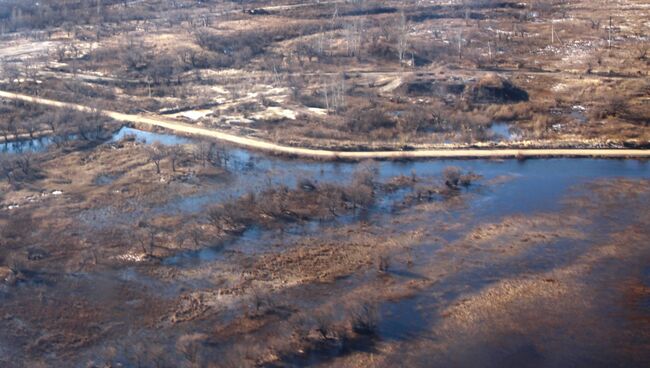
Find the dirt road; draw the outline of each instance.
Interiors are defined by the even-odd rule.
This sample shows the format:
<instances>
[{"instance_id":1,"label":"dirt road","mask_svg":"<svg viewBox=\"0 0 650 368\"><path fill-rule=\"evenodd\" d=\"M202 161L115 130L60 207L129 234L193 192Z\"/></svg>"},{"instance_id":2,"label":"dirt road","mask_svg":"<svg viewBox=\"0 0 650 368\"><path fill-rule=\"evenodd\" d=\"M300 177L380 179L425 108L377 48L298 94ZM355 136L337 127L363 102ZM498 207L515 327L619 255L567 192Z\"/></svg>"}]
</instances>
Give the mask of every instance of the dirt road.
<instances>
[{"instance_id":1,"label":"dirt road","mask_svg":"<svg viewBox=\"0 0 650 368\"><path fill-rule=\"evenodd\" d=\"M158 116L134 115L104 110L100 112L115 120L125 122L160 127L174 131L205 137L213 138L248 148L292 155L315 158L368 159L372 158L385 159L420 158L502 158L567 157L598 157L621 158L627 157L650 158L650 150L632 149L440 149L405 151L360 151L354 152L325 150L286 146L260 140L230 134L211 129L196 126ZM0 91L0 98L23 101L38 104L90 112L92 108L82 105L57 101L4 91Z\"/></svg>"}]
</instances>

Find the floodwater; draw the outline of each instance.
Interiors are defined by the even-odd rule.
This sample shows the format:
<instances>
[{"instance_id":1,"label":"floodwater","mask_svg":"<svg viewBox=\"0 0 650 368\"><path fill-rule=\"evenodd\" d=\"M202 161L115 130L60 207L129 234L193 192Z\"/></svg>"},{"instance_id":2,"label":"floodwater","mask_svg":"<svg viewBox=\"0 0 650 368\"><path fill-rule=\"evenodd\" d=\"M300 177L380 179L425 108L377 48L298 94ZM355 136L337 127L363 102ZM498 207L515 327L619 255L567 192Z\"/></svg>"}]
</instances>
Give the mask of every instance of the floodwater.
<instances>
[{"instance_id":1,"label":"floodwater","mask_svg":"<svg viewBox=\"0 0 650 368\"><path fill-rule=\"evenodd\" d=\"M192 139L170 134L149 132L128 127L123 127L111 137L111 141L114 142L119 141L127 137L134 137L137 141L149 144L156 142L165 145L174 145L187 144L192 142Z\"/></svg>"},{"instance_id":2,"label":"floodwater","mask_svg":"<svg viewBox=\"0 0 650 368\"><path fill-rule=\"evenodd\" d=\"M226 187L210 188L194 195L174 199L155 212L198 214L208 206L252 192L258 192L275 185L294 187L302 179L309 179L316 183L348 184L356 171L361 168L374 171L378 182L385 183L397 176L416 176L418 185L439 184L441 174L446 167L455 166L482 176L476 184L464 190L468 198L460 206L441 214L453 222L462 222L466 229L485 222L496 223L509 216L555 213L566 209L565 197L582 191L585 184L602 179L650 179L650 162L640 160L586 159L471 160L374 161L370 163L322 162L280 158L236 148L229 148L230 161L228 167L232 177ZM440 317L441 306L451 303L466 293L480 290L500 280L552 269L564 264L590 248L595 240L604 238L613 225L607 221L585 224L582 229L591 234L589 239L562 239L522 253L505 261L492 263L482 259L480 255L466 257L477 265L459 270L436 284L412 297L382 302L378 307L377 339L384 342L402 343L428 336ZM355 215L345 216L328 222L312 221L293 224L279 233L275 230L254 227L225 243L175 254L160 261L162 266L181 271L196 268L206 268L218 272L221 263L228 263L227 250L248 256L273 250L272 244L300 237L314 237L327 232L328 227L336 227L362 221L379 225L400 226L402 230L417 224L391 224L396 212L413 189L407 188L391 192L380 192L376 202L362 217ZM425 238L415 252L414 263L410 269L398 264L388 272L392 277L418 280L421 271L443 263L434 255L442 242L451 243L464 234L453 230L436 233L436 239ZM165 281L155 280L133 267L119 271L119 277L126 282L140 284L154 294L166 295L211 287L210 278L202 279L179 278ZM125 127L115 134L110 141L118 141L128 136L135 136L137 140L148 143L158 142L168 145L193 143L194 139L165 134L147 132ZM542 351L525 341L514 348L519 360L533 364L557 354L571 354L571 348L580 349L579 342L555 351ZM495 357L503 354L502 347L474 346L481 349L477 359L463 361L452 357L446 362L453 366L470 366L480 362L480 357ZM322 288L347 288L367 280L361 275ZM645 266L642 281L646 288L650 283L650 268ZM638 302L641 309L650 307L650 297L646 296ZM495 132L506 137L507 128L494 127ZM589 362L578 357L570 365L582 365ZM296 300L295 304L309 305L310 300ZM101 177L100 183L109 183L113 178ZM595 366L611 363L612 359L605 359ZM614 220L619 213L612 209ZM48 145L47 139L40 148ZM578 336L580 342L585 336Z\"/></svg>"},{"instance_id":3,"label":"floodwater","mask_svg":"<svg viewBox=\"0 0 650 368\"><path fill-rule=\"evenodd\" d=\"M164 145L171 145L188 144L192 142L192 139L170 134L156 133L140 130L124 126L112 135L108 142L116 142L128 137L132 137L141 142L150 144L151 143L158 142ZM12 154L17 154L29 152L34 152L36 153L45 151L51 146L59 141L69 141L77 139L77 135L71 135L64 138L48 136L14 141L10 141L0 144L0 152Z\"/></svg>"},{"instance_id":4,"label":"floodwater","mask_svg":"<svg viewBox=\"0 0 650 368\"><path fill-rule=\"evenodd\" d=\"M5 153L13 154L17 154L29 152L42 152L48 149L48 147L57 142L60 138L56 138L47 136L31 139L4 142L0 144L0 152ZM75 136L70 136L64 140L70 140L75 139Z\"/></svg>"},{"instance_id":5,"label":"floodwater","mask_svg":"<svg viewBox=\"0 0 650 368\"><path fill-rule=\"evenodd\" d=\"M495 222L507 216L532 215L563 210L563 199L571 193L580 192L582 185L596 180L617 178L650 179L650 162L634 160L581 159L541 159L524 161L510 160L454 160L380 161L365 165L376 172L378 182L386 182L395 176L415 174L420 184L435 183L447 166L455 166L482 176L477 185L467 189L471 197L463 207L446 214L453 221L465 221L469 224L478 224L486 221ZM491 264L461 272L435 286L441 297L432 298L427 292L402 300L384 302L379 305L378 337L383 341L406 341L423 337L438 317L440 299L450 302L465 292L489 286L495 279L552 269L592 246L593 239L559 241L534 251L528 251L506 263ZM258 191L269 185L286 185L293 188L300 178L308 178L318 183L349 183L360 163L319 162L271 157L239 149L232 149L234 179L230 189L198 194L181 200L175 204L178 211L196 212L208 205L252 191ZM181 269L208 267L215 262L228 262L224 250L251 254L272 251L268 246L278 241L276 232L255 227L227 243L192 251L182 252L163 260L163 264ZM376 224L389 223L395 209L413 189L402 189L391 193L382 193L363 221ZM311 221L294 225L286 232L304 236L316 236L327 231L328 227L334 227L355 222L354 218L347 217L328 222ZM438 244L423 244L413 269L436 263L427 254L433 254ZM417 277L417 272L397 267L390 272L396 277ZM462 234L452 232L439 235L450 242ZM600 236L599 222L588 229L595 238ZM205 286L202 282L193 279L194 285ZM523 356L531 359L532 355L524 351ZM645 298L641 303L648 304Z\"/></svg>"},{"instance_id":6,"label":"floodwater","mask_svg":"<svg viewBox=\"0 0 650 368\"><path fill-rule=\"evenodd\" d=\"M561 199L569 190L596 179L619 178L650 178L650 162L642 160L556 158L552 159L516 160L442 160L376 161L362 165L375 172L377 181L384 183L397 176L410 176L414 174L423 185L435 183L446 167L455 166L467 172L479 174L482 178L470 191L481 192L468 205L476 219L488 217L495 221L502 216L559 210L562 205ZM156 209L155 213L197 213L211 205L236 198L249 192L259 192L270 186L285 185L293 189L301 179L307 178L317 183L348 184L360 164L348 162L325 162L305 160L293 160L265 155L239 148L228 148L230 158L228 169L234 174L226 188L209 189L192 195L177 198ZM168 134L149 132L123 126L111 139L112 143L131 135L141 142L149 144L156 142L167 145L196 143L195 139ZM382 193L365 221L388 221L392 216L391 211L414 189L409 188L390 193ZM213 260L218 258L222 245L211 248L179 254L167 260L169 264L182 265L186 262L193 264L201 260ZM238 249L255 241L260 242L267 234L259 229L250 229L231 246ZM293 227L294 231L303 234L321 232L323 227L336 225L314 221ZM342 217L337 220L338 224L351 221L350 217ZM498 182L498 185L486 185L491 182Z\"/></svg>"}]
</instances>

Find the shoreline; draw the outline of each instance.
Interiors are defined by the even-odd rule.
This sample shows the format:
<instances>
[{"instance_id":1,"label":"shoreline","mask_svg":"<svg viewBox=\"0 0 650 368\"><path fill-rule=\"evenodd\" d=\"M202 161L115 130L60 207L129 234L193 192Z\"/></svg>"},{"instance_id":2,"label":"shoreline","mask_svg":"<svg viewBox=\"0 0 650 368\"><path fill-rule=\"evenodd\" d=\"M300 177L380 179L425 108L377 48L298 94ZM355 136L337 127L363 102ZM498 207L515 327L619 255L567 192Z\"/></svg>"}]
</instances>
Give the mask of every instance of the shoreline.
<instances>
[{"instance_id":1,"label":"shoreline","mask_svg":"<svg viewBox=\"0 0 650 368\"><path fill-rule=\"evenodd\" d=\"M650 158L650 150L646 149L612 148L607 149L597 148L487 148L464 148L408 150L356 151L344 151L288 146L227 133L207 128L200 127L163 117L128 114L107 110L99 110L100 113L112 119L123 122L163 128L172 131L198 136L216 139L249 149L264 151L274 154L315 158L341 160L385 159L402 159L421 158L425 159L450 158L472 159L477 158L510 158L521 159L563 157L580 158ZM30 103L56 107L69 108L85 112L97 111L87 106L41 98L12 92L0 91L0 97L15 100L19 100Z\"/></svg>"}]
</instances>

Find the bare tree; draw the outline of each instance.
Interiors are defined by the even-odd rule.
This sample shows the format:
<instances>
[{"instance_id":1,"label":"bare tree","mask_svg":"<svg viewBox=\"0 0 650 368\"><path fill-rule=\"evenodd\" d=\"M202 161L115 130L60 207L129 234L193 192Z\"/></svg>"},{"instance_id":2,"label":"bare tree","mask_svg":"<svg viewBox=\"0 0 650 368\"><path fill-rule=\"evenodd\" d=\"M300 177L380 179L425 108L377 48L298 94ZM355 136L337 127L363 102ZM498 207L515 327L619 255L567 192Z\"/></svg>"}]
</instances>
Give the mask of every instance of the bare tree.
<instances>
[{"instance_id":1,"label":"bare tree","mask_svg":"<svg viewBox=\"0 0 650 368\"><path fill-rule=\"evenodd\" d=\"M346 190L346 198L352 203L353 209L355 209L368 206L374 201L374 194L375 176L377 173L376 167L372 163L368 162L360 165L353 175L352 183Z\"/></svg>"},{"instance_id":2,"label":"bare tree","mask_svg":"<svg viewBox=\"0 0 650 368\"><path fill-rule=\"evenodd\" d=\"M363 302L352 311L352 327L356 333L364 335L373 335L377 333L379 323L380 315L376 305L369 302Z\"/></svg>"},{"instance_id":3,"label":"bare tree","mask_svg":"<svg viewBox=\"0 0 650 368\"><path fill-rule=\"evenodd\" d=\"M149 161L154 163L156 169L156 173L159 174L161 173L161 162L167 155L166 149L163 145L158 142L155 142L147 147L147 153Z\"/></svg>"},{"instance_id":4,"label":"bare tree","mask_svg":"<svg viewBox=\"0 0 650 368\"><path fill-rule=\"evenodd\" d=\"M181 147L177 145L172 145L168 150L169 157L172 168L172 172L176 172L177 164L177 163L181 158L184 151L183 151L182 147Z\"/></svg>"},{"instance_id":5,"label":"bare tree","mask_svg":"<svg viewBox=\"0 0 650 368\"><path fill-rule=\"evenodd\" d=\"M33 153L28 151L21 154L16 157L15 162L15 163L20 169L25 176L29 176L32 172L33 168L33 161L34 157Z\"/></svg>"},{"instance_id":6,"label":"bare tree","mask_svg":"<svg viewBox=\"0 0 650 368\"><path fill-rule=\"evenodd\" d=\"M338 112L345 108L346 99L345 75L341 74L336 76L335 76L328 80L324 80L321 78L323 86L323 95L326 109L329 111Z\"/></svg>"},{"instance_id":7,"label":"bare tree","mask_svg":"<svg viewBox=\"0 0 650 368\"><path fill-rule=\"evenodd\" d=\"M400 64L403 64L405 54L408 47L408 25L406 17L403 11L400 13L400 17L399 24L397 30L397 46L398 56Z\"/></svg>"},{"instance_id":8,"label":"bare tree","mask_svg":"<svg viewBox=\"0 0 650 368\"><path fill-rule=\"evenodd\" d=\"M447 187L454 189L458 189L461 179L461 170L457 167L449 166L451 167L446 167L443 171L443 178Z\"/></svg>"},{"instance_id":9,"label":"bare tree","mask_svg":"<svg viewBox=\"0 0 650 368\"><path fill-rule=\"evenodd\" d=\"M31 139L35 139L34 134L39 130L40 126L39 122L34 119L30 119L28 118L23 121L21 125L22 129L28 133L30 138Z\"/></svg>"},{"instance_id":10,"label":"bare tree","mask_svg":"<svg viewBox=\"0 0 650 368\"><path fill-rule=\"evenodd\" d=\"M202 141L195 146L194 153L194 157L197 161L201 162L203 166L207 166L208 160L209 160L210 144L206 142Z\"/></svg>"},{"instance_id":11,"label":"bare tree","mask_svg":"<svg viewBox=\"0 0 650 368\"><path fill-rule=\"evenodd\" d=\"M10 141L9 137L11 133L11 130L9 125L9 121L0 121L0 135L2 135L3 136L5 145Z\"/></svg>"},{"instance_id":12,"label":"bare tree","mask_svg":"<svg viewBox=\"0 0 650 368\"><path fill-rule=\"evenodd\" d=\"M146 256L150 256L152 254L155 247L156 237L159 230L153 224L148 221L144 219L139 219L137 226L137 232L138 236L137 238L143 252Z\"/></svg>"},{"instance_id":13,"label":"bare tree","mask_svg":"<svg viewBox=\"0 0 650 368\"><path fill-rule=\"evenodd\" d=\"M346 43L346 52L347 56L359 56L359 49L362 42L362 37L364 26L364 19L360 18L354 18L353 20L345 24L343 31L344 39Z\"/></svg>"},{"instance_id":14,"label":"bare tree","mask_svg":"<svg viewBox=\"0 0 650 368\"><path fill-rule=\"evenodd\" d=\"M11 184L13 180L13 171L15 167L15 162L14 158L10 155L0 151L0 170L5 178L6 177L7 181Z\"/></svg>"},{"instance_id":15,"label":"bare tree","mask_svg":"<svg viewBox=\"0 0 650 368\"><path fill-rule=\"evenodd\" d=\"M79 135L82 139L90 141L95 140L101 138L102 134L104 130L104 125L105 121L101 115L98 110L94 110L90 115L82 114L75 112L67 117L72 120L77 127L77 131Z\"/></svg>"}]
</instances>

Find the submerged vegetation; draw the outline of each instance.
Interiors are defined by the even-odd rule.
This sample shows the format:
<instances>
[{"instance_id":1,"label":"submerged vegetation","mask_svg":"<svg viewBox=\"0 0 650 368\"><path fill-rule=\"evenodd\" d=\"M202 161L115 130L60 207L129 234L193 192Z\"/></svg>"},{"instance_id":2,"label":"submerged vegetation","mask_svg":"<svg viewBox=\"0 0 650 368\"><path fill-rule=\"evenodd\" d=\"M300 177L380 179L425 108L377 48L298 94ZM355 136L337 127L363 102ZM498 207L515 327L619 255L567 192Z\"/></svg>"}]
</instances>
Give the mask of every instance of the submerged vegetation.
<instances>
[{"instance_id":1,"label":"submerged vegetation","mask_svg":"<svg viewBox=\"0 0 650 368\"><path fill-rule=\"evenodd\" d=\"M407 162L315 162L265 157L210 143L127 129L91 146L52 147L43 153L13 155L14 159L29 157L37 175L12 181L2 178L3 204L0 214L0 308L3 314L1 341L8 354L3 362L15 367L34 363L57 365L60 360L50 352L80 364L168 364L204 366L300 366L313 364L360 366L378 358L386 367L402 361L421 366L425 360L441 364L454 359L452 353L430 345L432 336L461 350L465 334L479 333L465 320L478 318L502 336L512 336L504 344L515 350L520 341L504 317L478 312L495 304L526 319L531 343L552 357L564 350L544 342L560 338L532 317L540 308L550 313L551 323L573 321L567 328L586 329L591 335L572 332L574 347L595 336L590 326L603 330L599 311L571 301L590 295L583 282L602 291L601 305L615 305L618 295L637 295L641 289L625 284L610 288L599 287L615 280L640 277L644 257L647 167L641 162L595 160ZM646 355L603 346L603 361L643 362ZM566 180L576 166L586 168L591 184L575 192ZM603 256L613 251L626 270L613 270ZM624 332L643 339L644 327L625 325ZM489 359L502 360L501 349L486 352ZM646 313L631 301L629 314ZM483 332L478 343L492 341L493 335ZM595 337L604 344L614 332L610 332ZM548 305L562 304L562 314Z\"/></svg>"}]
</instances>

